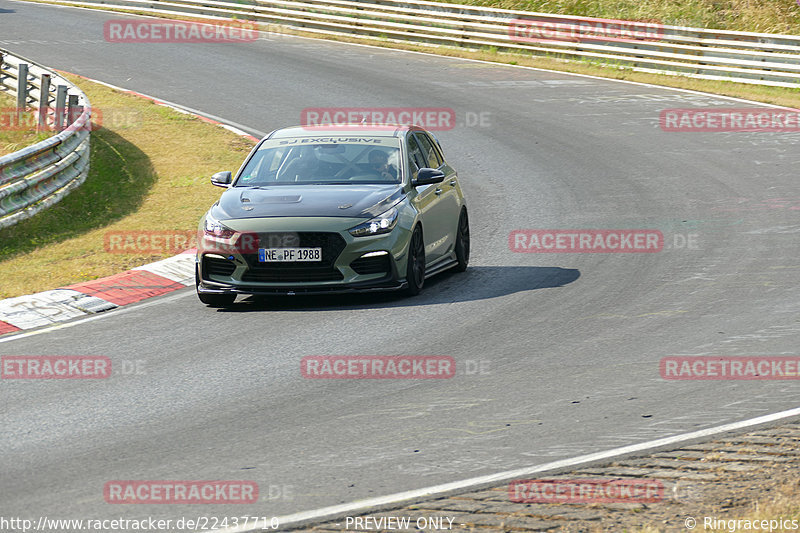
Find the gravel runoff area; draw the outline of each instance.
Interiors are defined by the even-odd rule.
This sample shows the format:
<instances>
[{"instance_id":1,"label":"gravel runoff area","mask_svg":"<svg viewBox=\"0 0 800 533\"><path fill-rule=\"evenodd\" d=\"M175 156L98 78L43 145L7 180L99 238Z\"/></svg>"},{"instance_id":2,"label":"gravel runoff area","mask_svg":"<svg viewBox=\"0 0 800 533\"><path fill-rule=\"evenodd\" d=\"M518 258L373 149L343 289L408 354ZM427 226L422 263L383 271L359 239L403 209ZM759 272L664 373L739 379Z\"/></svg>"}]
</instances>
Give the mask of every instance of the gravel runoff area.
<instances>
[{"instance_id":1,"label":"gravel runoff area","mask_svg":"<svg viewBox=\"0 0 800 533\"><path fill-rule=\"evenodd\" d=\"M519 493L507 483L490 488L403 506L390 510L342 518L337 520L290 530L308 532L380 531L426 531L441 530L481 532L624 532L628 531L667 532L713 531L704 527L705 518L728 520L749 515L754 511L756 502L769 502L788 491L800 503L800 423L789 423L776 428L759 430L637 458L625 459L604 465L577 469L571 472L537 479L559 480L546 489L544 483L529 484ZM606 492L584 492L584 497L573 503L540 503L531 501L553 499L558 485L562 499L581 494L572 487L591 486L592 480ZM627 501L598 502L597 494L626 496ZM638 501L620 488L620 483L640 489ZM793 516L758 516L765 519L799 519L796 509ZM648 487L656 487L652 493L645 492ZM724 524L714 531L726 531ZM773 531L791 531L781 528Z\"/></svg>"}]
</instances>

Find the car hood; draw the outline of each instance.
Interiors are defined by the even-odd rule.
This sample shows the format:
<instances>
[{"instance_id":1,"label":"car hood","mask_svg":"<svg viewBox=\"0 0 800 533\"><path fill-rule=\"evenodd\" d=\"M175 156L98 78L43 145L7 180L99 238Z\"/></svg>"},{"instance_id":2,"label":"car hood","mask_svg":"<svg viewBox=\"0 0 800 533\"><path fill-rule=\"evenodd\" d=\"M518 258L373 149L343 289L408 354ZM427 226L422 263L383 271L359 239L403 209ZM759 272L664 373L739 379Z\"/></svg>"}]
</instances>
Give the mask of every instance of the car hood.
<instances>
[{"instance_id":1,"label":"car hood","mask_svg":"<svg viewBox=\"0 0 800 533\"><path fill-rule=\"evenodd\" d=\"M211 215L218 219L260 218L267 217L325 217L370 218L381 214L403 197L403 187L399 184L386 185L366 184L357 186L343 185L317 185L256 187L233 187L224 192L219 201L212 209Z\"/></svg>"}]
</instances>

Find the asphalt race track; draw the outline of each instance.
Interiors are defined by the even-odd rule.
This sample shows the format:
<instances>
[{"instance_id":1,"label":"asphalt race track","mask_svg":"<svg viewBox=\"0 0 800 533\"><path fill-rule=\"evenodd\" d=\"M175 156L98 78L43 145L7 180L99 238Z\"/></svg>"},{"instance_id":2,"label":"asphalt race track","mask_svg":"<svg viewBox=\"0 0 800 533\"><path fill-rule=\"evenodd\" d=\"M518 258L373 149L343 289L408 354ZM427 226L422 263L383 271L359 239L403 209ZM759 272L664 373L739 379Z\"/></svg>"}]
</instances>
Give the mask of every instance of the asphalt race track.
<instances>
[{"instance_id":1,"label":"asphalt race track","mask_svg":"<svg viewBox=\"0 0 800 533\"><path fill-rule=\"evenodd\" d=\"M661 131L658 120L661 109L753 105L674 90L287 36L273 36L253 42L206 44L108 44L103 37L103 23L119 14L0 0L0 46L44 64L151 95L239 124L254 134L297 123L306 107L442 107L454 109L459 124L437 134L452 165L458 170L469 202L473 249L469 271L430 279L421 295L410 299L392 295L244 301L227 310L206 309L189 289L64 327L0 338L0 355L108 355L114 362L139 361L142 373L95 381L4 381L0 393L0 506L4 516L75 518L282 515L551 461L736 421L798 406L800 386L793 381L665 381L659 376L659 360L674 355L798 356L800 344L800 133L681 133ZM261 486L258 505L109 505L102 492L109 480L253 480ZM300 358L309 355L402 355L452 355L459 373L446 380L309 380L300 375ZM664 234L664 251L638 254L513 253L507 241L512 230L523 229L658 229Z\"/></svg>"}]
</instances>

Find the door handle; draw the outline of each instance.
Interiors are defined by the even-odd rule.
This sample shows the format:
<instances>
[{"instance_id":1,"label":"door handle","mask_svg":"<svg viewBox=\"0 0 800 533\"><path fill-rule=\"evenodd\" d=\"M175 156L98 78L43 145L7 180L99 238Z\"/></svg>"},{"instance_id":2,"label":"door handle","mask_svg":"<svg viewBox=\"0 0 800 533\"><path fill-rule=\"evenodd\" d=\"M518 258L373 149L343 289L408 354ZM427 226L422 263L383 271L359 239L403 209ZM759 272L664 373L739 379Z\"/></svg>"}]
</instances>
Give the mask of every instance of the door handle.
<instances>
[{"instance_id":1,"label":"door handle","mask_svg":"<svg viewBox=\"0 0 800 533\"><path fill-rule=\"evenodd\" d=\"M437 196L441 195L443 191L442 190L441 188L438 188L434 191Z\"/></svg>"},{"instance_id":2,"label":"door handle","mask_svg":"<svg viewBox=\"0 0 800 533\"><path fill-rule=\"evenodd\" d=\"M456 180L454 179L449 182L450 184L450 186L455 187L456 185Z\"/></svg>"}]
</instances>

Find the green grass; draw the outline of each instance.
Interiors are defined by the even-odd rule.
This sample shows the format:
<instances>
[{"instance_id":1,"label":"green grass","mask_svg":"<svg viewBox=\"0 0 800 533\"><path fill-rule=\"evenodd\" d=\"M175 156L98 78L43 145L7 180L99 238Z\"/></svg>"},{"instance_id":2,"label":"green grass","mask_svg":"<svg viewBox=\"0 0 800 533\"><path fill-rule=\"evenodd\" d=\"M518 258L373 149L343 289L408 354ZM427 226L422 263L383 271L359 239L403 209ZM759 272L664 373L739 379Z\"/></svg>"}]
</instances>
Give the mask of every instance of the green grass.
<instances>
[{"instance_id":1,"label":"green grass","mask_svg":"<svg viewBox=\"0 0 800 533\"><path fill-rule=\"evenodd\" d=\"M757 31L800 35L800 6L793 0L536 0L431 0L442 2L493 7L626 20L655 21L668 24L747 31ZM467 58L520 66L525 66L692 90L752 100L794 108L800 108L800 88L783 88L733 82L705 80L687 75L649 74L597 60L585 59L578 60L536 55L529 52L500 51L493 46L480 50L457 46L442 46L425 43L390 40L385 34L371 38L344 34L329 35L292 29L276 24L260 24L261 30L268 33L300 36L383 47L432 53L445 56ZM147 13L151 16L175 19L176 15ZM105 10L127 13L137 13L131 10L105 8ZM48 0L30 0L44 3Z\"/></svg>"},{"instance_id":2,"label":"green grass","mask_svg":"<svg viewBox=\"0 0 800 533\"><path fill-rule=\"evenodd\" d=\"M741 98L798 109L800 109L800 88L789 88L765 86L727 81L706 80L686 75L673 75L642 73L616 63L603 60L593 60L586 58L579 60L571 60L535 55L529 52L523 53L500 52L487 47L481 50L474 50L451 46L436 46L423 43L402 42L356 37L348 35L321 35L274 26L269 26L271 31L288 35L297 35L346 42L365 44L388 48L417 51L445 56L473 59L485 61L581 74L635 82L645 83Z\"/></svg>"},{"instance_id":3,"label":"green grass","mask_svg":"<svg viewBox=\"0 0 800 533\"><path fill-rule=\"evenodd\" d=\"M210 185L209 176L218 170L236 170L253 143L227 130L143 99L76 78L71 78L88 96L93 108L103 113L105 127L92 131L90 173L85 183L56 205L29 219L0 231L0 299L45 290L109 275L172 255L171 249L151 255L139 253L108 253L103 245L106 232L121 233L129 231L194 231L201 216L219 196L221 190ZM111 120L112 116L126 117L130 120Z\"/></svg>"},{"instance_id":4,"label":"green grass","mask_svg":"<svg viewBox=\"0 0 800 533\"><path fill-rule=\"evenodd\" d=\"M432 0L451 3L569 15L628 20L650 21L670 25L743 31L800 35L800 7L795 0Z\"/></svg>"},{"instance_id":5,"label":"green grass","mask_svg":"<svg viewBox=\"0 0 800 533\"><path fill-rule=\"evenodd\" d=\"M46 131L39 133L34 129L19 129L16 125L15 118L11 115L15 113L16 105L16 98L6 93L0 92L0 156L15 152L20 149L45 139L54 134ZM23 115L23 124L31 124L35 119L35 114L31 112L25 112Z\"/></svg>"},{"instance_id":6,"label":"green grass","mask_svg":"<svg viewBox=\"0 0 800 533\"><path fill-rule=\"evenodd\" d=\"M105 128L92 133L92 168L87 182L58 205L31 219L0 232L0 299L105 276L172 254L166 250L160 255L110 254L103 250L103 233L135 230L180 231L193 230L203 212L220 194L208 184L208 176L219 170L235 170L253 144L225 130L130 95L78 80L95 108L134 110L142 116L142 124L135 127ZM469 0L474 4L621 19L655 20L667 23L758 31L800 32L796 2L731 0L678 2L670 0L662 2L620 0L612 1ZM566 61L562 59L500 52L493 48L477 50L338 35L329 39L425 52L675 87L800 108L800 90L696 79L692 77L649 74L590 61ZM263 28L280 33L321 37L315 34L272 26Z\"/></svg>"}]
</instances>

